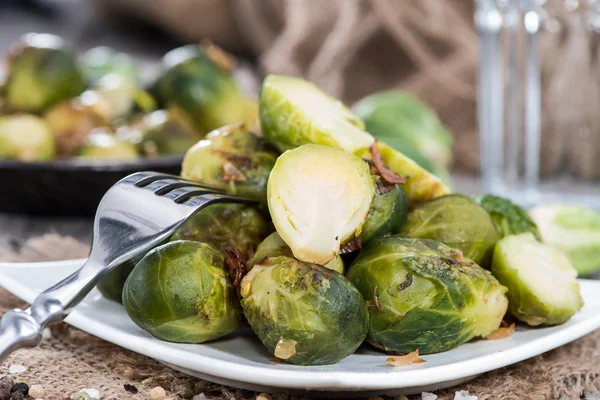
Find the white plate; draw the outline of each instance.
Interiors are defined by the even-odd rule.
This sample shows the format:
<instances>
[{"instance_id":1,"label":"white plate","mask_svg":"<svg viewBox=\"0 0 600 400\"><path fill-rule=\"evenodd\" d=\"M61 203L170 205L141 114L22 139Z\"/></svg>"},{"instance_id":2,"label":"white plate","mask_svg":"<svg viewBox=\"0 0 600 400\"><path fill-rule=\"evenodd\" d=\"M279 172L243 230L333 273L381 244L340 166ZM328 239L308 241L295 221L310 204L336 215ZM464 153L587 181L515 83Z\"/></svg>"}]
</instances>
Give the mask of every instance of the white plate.
<instances>
[{"instance_id":1,"label":"white plate","mask_svg":"<svg viewBox=\"0 0 600 400\"><path fill-rule=\"evenodd\" d=\"M158 360L184 372L215 382L241 388L262 391L321 391L320 395L328 395L324 391L336 396L370 396L376 394L413 394L452 386L470 379L479 374L521 361L568 343L600 327L600 281L580 280L585 307L563 326L539 329L519 328L510 338L494 341L473 341L448 352L424 356L427 363L395 369L386 363L386 355L364 345L359 351L334 365L304 367L271 362L269 354L248 329L211 343L199 345L175 344L156 340L132 323L120 305L105 299L95 289L67 319L69 324L115 344ZM84 260L62 262L10 264L0 264L0 285L27 302L31 302L39 292L78 268Z\"/></svg>"}]
</instances>

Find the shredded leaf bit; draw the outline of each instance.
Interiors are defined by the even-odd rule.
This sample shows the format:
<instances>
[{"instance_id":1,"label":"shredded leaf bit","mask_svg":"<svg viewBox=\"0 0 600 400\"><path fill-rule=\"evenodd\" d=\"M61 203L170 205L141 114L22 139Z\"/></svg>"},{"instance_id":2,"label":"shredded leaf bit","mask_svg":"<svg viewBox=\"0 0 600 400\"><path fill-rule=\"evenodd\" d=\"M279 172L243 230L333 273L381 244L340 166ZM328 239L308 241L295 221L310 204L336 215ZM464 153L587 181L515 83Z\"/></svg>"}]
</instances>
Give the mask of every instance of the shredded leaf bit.
<instances>
[{"instance_id":1,"label":"shredded leaf bit","mask_svg":"<svg viewBox=\"0 0 600 400\"><path fill-rule=\"evenodd\" d=\"M377 174L387 183L392 185L397 184L405 184L406 180L402 177L389 169L385 164L377 146L379 142L374 141L370 148L373 163L376 168L378 172Z\"/></svg>"},{"instance_id":2,"label":"shredded leaf bit","mask_svg":"<svg viewBox=\"0 0 600 400\"><path fill-rule=\"evenodd\" d=\"M297 342L293 340L286 339L282 337L279 340L275 348L274 352L274 356L280 359L285 360L289 359L291 357L296 354L296 346Z\"/></svg>"},{"instance_id":3,"label":"shredded leaf bit","mask_svg":"<svg viewBox=\"0 0 600 400\"><path fill-rule=\"evenodd\" d=\"M508 326L502 326L495 330L485 337L486 340L498 340L506 338L510 336L514 333L515 329L515 323L513 323Z\"/></svg>"},{"instance_id":4,"label":"shredded leaf bit","mask_svg":"<svg viewBox=\"0 0 600 400\"><path fill-rule=\"evenodd\" d=\"M225 72L230 72L233 68L235 66L236 60L234 56L226 52L222 49L215 45L209 40L204 40L199 44L204 51L209 59L219 68Z\"/></svg>"},{"instance_id":5,"label":"shredded leaf bit","mask_svg":"<svg viewBox=\"0 0 600 400\"><path fill-rule=\"evenodd\" d=\"M226 162L223 166L224 180L229 181L245 182L247 179L243 172L241 171L235 166L231 163L230 162Z\"/></svg>"},{"instance_id":6,"label":"shredded leaf bit","mask_svg":"<svg viewBox=\"0 0 600 400\"><path fill-rule=\"evenodd\" d=\"M406 366L414 364L425 363L425 360L418 357L419 353L418 349L403 356L390 357L385 360L393 366L396 367Z\"/></svg>"},{"instance_id":7,"label":"shredded leaf bit","mask_svg":"<svg viewBox=\"0 0 600 400\"><path fill-rule=\"evenodd\" d=\"M239 299L241 299L241 282L246 273L247 268L245 263L241 254L238 250L229 247L225 249L225 260L228 267L229 273Z\"/></svg>"}]
</instances>

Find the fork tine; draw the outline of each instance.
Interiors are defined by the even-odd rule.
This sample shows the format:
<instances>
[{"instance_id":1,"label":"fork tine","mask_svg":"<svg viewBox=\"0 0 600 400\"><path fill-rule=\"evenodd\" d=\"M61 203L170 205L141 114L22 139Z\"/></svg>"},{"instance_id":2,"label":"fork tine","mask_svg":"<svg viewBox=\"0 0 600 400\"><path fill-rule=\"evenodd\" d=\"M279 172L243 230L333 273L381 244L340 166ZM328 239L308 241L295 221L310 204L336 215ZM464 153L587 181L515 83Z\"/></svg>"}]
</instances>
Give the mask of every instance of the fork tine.
<instances>
[{"instance_id":1,"label":"fork tine","mask_svg":"<svg viewBox=\"0 0 600 400\"><path fill-rule=\"evenodd\" d=\"M152 172L151 174L143 176L135 182L136 187L145 187L149 185L154 182L161 180L167 180L187 183L190 185L194 185L204 187L209 187L200 183L185 179L178 176L167 174Z\"/></svg>"},{"instance_id":2,"label":"fork tine","mask_svg":"<svg viewBox=\"0 0 600 400\"><path fill-rule=\"evenodd\" d=\"M234 196L226 194L215 193L213 194L205 194L191 197L191 199L189 195L187 200L183 200L183 201L179 203L194 208L201 209L211 204L222 203L237 203L254 205L258 204L256 200Z\"/></svg>"},{"instance_id":3,"label":"fork tine","mask_svg":"<svg viewBox=\"0 0 600 400\"><path fill-rule=\"evenodd\" d=\"M181 203L184 202L190 198L193 197L205 195L224 195L225 193L220 191L202 188L192 187L188 186L171 190L167 193L163 194L162 197L168 198L172 200L177 203Z\"/></svg>"},{"instance_id":4,"label":"fork tine","mask_svg":"<svg viewBox=\"0 0 600 400\"><path fill-rule=\"evenodd\" d=\"M142 188L153 192L158 195L164 195L173 190L179 188L188 187L193 188L197 190L205 190L218 193L224 193L224 191L204 185L191 182L181 181L174 179L162 179L151 183L146 186L142 187Z\"/></svg>"}]
</instances>

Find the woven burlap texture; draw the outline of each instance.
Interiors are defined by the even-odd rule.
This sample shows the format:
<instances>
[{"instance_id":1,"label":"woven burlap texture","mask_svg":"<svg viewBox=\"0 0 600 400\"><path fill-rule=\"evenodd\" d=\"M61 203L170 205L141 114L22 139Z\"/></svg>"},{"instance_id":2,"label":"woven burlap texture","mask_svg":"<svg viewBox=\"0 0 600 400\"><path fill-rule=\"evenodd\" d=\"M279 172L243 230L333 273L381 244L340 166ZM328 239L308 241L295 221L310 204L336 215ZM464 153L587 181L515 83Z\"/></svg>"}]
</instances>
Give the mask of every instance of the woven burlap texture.
<instances>
[{"instance_id":1,"label":"woven burlap texture","mask_svg":"<svg viewBox=\"0 0 600 400\"><path fill-rule=\"evenodd\" d=\"M60 399L83 388L93 388L99 391L103 399L147 399L149 390L158 385L166 389L170 399L188 399L202 392L209 399L254 399L258 394L207 382L184 375L143 356L135 354L64 324L53 327L51 338L45 339L39 348L17 351L2 367L2 374L6 374L10 365L21 364L29 368L26 373L16 376L33 384L42 384L46 390L46 399ZM598 392L600 385L600 330L561 348L518 364L483 375L469 383L436 393L441 400L453 400L456 390L467 390L481 400L518 400L581 399ZM44 261L85 257L88 251L87 247L74 239L46 233L43 237L29 240L16 249L0 249L0 261ZM26 304L4 290L0 288L0 313ZM140 391L136 396L125 391L124 384L135 385ZM272 395L275 400L294 399L281 393Z\"/></svg>"}]
</instances>

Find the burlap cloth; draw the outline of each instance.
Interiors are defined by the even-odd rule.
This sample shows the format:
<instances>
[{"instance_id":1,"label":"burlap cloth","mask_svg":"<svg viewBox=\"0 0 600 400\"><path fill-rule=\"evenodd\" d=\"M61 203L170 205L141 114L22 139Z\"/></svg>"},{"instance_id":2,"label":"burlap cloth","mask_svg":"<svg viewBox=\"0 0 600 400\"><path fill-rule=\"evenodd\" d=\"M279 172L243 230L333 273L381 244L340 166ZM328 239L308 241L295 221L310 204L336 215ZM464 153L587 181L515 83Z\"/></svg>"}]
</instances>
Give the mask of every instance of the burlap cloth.
<instances>
[{"instance_id":1,"label":"burlap cloth","mask_svg":"<svg viewBox=\"0 0 600 400\"><path fill-rule=\"evenodd\" d=\"M214 384L184 375L143 356L128 351L64 324L59 324L52 329L52 337L44 340L39 348L18 351L2 366L0 374L5 375L10 365L23 364L29 369L19 377L29 380L29 384L42 384L46 390L46 399L61 399L83 388L93 388L99 391L103 399L149 399L149 389L161 385L167 392L170 399L189 399L202 392L209 399L254 399L259 394ZM469 383L437 393L439 399L448 400L454 399L455 390L467 390L481 400L529 399L534 400L559 399L583 399L598 392L600 388L600 330L568 345L518 364L485 374ZM42 237L16 244L11 248L0 248L0 261L43 261L85 257L89 247L74 239L53 234L47 234ZM0 312L25 305L21 300L0 289ZM130 384L139 388L139 393L134 395L125 391L124 384ZM274 399L281 400L294 398L283 394L271 394Z\"/></svg>"}]
</instances>

